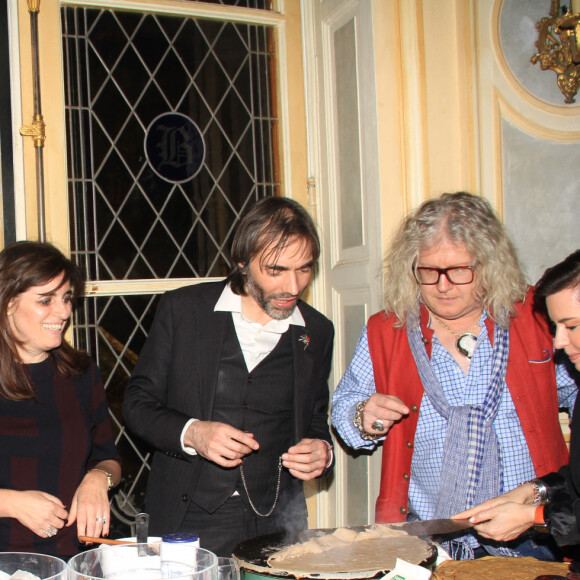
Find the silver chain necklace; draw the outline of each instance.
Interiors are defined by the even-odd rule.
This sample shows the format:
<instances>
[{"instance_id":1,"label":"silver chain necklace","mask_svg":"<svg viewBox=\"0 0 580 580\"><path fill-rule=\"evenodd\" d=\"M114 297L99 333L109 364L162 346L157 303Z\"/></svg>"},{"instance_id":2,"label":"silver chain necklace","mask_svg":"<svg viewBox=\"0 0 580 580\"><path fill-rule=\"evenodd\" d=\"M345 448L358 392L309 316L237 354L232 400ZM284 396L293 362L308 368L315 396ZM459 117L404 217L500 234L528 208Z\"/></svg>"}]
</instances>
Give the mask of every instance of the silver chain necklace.
<instances>
[{"instance_id":1,"label":"silver chain necklace","mask_svg":"<svg viewBox=\"0 0 580 580\"><path fill-rule=\"evenodd\" d=\"M273 512L277 504L279 497L281 483L282 461L282 457L280 457L278 461L278 478L277 482L275 498L273 503L269 511L265 513L261 513L255 506L253 502L249 493L244 472L243 467L243 462L240 466L240 472L243 485L245 491L250 505L255 513L260 517L266 517L270 516Z\"/></svg>"}]
</instances>

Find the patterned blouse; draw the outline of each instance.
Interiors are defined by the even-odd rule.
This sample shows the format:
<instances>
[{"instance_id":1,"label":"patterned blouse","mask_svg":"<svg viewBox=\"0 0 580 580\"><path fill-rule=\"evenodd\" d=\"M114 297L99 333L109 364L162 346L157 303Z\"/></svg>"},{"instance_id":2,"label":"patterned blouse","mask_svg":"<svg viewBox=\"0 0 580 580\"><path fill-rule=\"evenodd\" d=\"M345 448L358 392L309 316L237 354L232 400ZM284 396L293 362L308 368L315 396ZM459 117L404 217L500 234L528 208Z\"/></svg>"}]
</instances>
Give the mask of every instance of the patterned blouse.
<instances>
[{"instance_id":1,"label":"patterned blouse","mask_svg":"<svg viewBox=\"0 0 580 580\"><path fill-rule=\"evenodd\" d=\"M36 398L19 401L12 401L0 398L0 488L18 490L39 490L58 497L69 510L75 492L87 470L101 461L109 459L118 459L103 384L98 367L93 361L84 374L73 377L62 376L50 357L43 362L25 365L36 388ZM80 550L76 525L62 528L53 538L41 538L13 518L0 518L0 551L20 551L44 553L64 557L72 556Z\"/></svg>"}]
</instances>

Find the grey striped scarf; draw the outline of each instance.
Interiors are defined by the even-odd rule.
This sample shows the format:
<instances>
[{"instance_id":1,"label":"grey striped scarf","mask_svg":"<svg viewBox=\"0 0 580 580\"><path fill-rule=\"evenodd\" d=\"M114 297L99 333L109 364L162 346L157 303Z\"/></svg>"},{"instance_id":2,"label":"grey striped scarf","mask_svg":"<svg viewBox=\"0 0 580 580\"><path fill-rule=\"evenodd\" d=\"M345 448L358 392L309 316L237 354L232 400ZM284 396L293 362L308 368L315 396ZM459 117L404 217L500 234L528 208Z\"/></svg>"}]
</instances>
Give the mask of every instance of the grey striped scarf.
<instances>
[{"instance_id":1,"label":"grey striped scarf","mask_svg":"<svg viewBox=\"0 0 580 580\"><path fill-rule=\"evenodd\" d=\"M502 464L499 445L493 424L498 410L505 381L509 348L509 330L495 323L494 334L492 375L483 405L449 406L441 385L435 375L424 345L420 326L416 317L409 317L407 324L407 333L410 346L425 392L436 411L447 420L447 430L444 443L440 484L434 518L447 518L454 514L474 506L502 492ZM454 546L444 546L451 552L462 551L462 557L473 557L472 552L460 537ZM495 548L486 545L486 550L496 554L513 556L514 552L505 547Z\"/></svg>"}]
</instances>

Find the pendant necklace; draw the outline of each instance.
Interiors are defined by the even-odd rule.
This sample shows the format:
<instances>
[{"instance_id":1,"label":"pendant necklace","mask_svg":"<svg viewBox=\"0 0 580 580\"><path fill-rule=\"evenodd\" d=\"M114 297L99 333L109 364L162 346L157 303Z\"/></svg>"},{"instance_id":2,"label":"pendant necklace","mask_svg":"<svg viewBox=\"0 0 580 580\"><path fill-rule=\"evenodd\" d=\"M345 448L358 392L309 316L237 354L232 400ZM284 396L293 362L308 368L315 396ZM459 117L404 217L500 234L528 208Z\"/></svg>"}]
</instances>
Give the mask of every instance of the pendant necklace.
<instances>
[{"instance_id":1,"label":"pendant necklace","mask_svg":"<svg viewBox=\"0 0 580 580\"><path fill-rule=\"evenodd\" d=\"M431 314L437 322L456 337L456 348L459 353L468 359L472 358L475 348L477 340L477 336L471 332L474 329L479 326L479 321L469 328L464 331L458 333L453 330L431 311Z\"/></svg>"}]
</instances>

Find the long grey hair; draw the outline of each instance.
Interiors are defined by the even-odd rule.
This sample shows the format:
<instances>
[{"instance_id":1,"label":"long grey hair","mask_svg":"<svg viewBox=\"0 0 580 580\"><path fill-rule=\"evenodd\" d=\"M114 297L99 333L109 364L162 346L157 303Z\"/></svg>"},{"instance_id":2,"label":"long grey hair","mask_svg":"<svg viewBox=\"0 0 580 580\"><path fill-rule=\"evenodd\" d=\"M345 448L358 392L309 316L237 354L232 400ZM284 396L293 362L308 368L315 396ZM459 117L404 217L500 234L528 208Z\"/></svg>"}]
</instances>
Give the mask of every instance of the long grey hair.
<instances>
[{"instance_id":1,"label":"long grey hair","mask_svg":"<svg viewBox=\"0 0 580 580\"><path fill-rule=\"evenodd\" d=\"M387 312L391 312L398 318L398 325L404 326L409 312L417 312L420 300L420 286L413 275L420 250L436 245L445 239L456 244L464 243L476 267L476 279L475 296L495 322L507 328L515 311L514 303L524 300L527 287L525 277L521 270L514 246L508 237L504 227L487 201L480 197L464 192L444 194L437 198L426 201L406 217L392 240L384 261L384 307Z\"/></svg>"}]
</instances>

